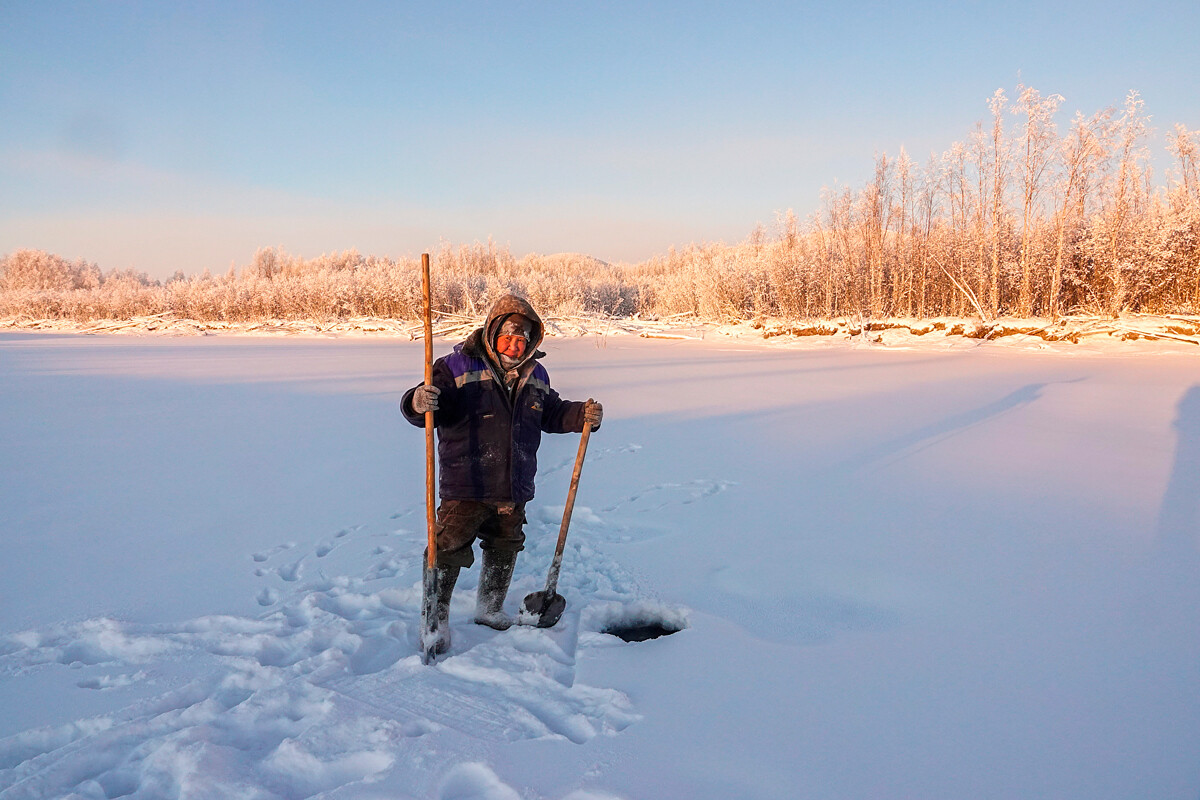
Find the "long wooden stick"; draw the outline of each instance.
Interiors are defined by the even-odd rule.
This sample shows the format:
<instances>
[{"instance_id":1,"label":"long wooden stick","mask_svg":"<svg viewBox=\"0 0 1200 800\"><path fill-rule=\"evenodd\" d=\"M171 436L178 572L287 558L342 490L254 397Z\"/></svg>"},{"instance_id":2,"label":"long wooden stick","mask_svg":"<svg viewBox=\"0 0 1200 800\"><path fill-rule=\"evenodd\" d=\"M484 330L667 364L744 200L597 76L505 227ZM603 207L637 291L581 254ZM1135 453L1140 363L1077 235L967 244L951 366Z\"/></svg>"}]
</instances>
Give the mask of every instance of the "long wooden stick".
<instances>
[{"instance_id":1,"label":"long wooden stick","mask_svg":"<svg viewBox=\"0 0 1200 800\"><path fill-rule=\"evenodd\" d=\"M435 489L436 477L434 431L434 411L426 411L424 415L426 446L426 462L427 550L427 568L433 570L436 566L436 502ZM430 258L428 254L422 254L422 285L424 304L424 336L425 348L424 381L427 386L433 386L433 343L431 301Z\"/></svg>"},{"instance_id":2,"label":"long wooden stick","mask_svg":"<svg viewBox=\"0 0 1200 800\"><path fill-rule=\"evenodd\" d=\"M584 426L574 467L562 520L554 557L548 575L545 593L547 601L555 595L568 528L571 518L592 426L585 420ZM585 411L595 401L589 398L585 406Z\"/></svg>"},{"instance_id":3,"label":"long wooden stick","mask_svg":"<svg viewBox=\"0 0 1200 800\"><path fill-rule=\"evenodd\" d=\"M437 600L439 593L439 576L436 567L437 556L436 547L434 433L434 412L426 411L424 417L426 437L426 498L428 538L422 584L423 588L421 626L421 662L427 665L434 663L441 634L437 610ZM422 265L424 305L425 369L425 385L432 385L432 363L433 354L429 260L428 254L422 254Z\"/></svg>"}]
</instances>

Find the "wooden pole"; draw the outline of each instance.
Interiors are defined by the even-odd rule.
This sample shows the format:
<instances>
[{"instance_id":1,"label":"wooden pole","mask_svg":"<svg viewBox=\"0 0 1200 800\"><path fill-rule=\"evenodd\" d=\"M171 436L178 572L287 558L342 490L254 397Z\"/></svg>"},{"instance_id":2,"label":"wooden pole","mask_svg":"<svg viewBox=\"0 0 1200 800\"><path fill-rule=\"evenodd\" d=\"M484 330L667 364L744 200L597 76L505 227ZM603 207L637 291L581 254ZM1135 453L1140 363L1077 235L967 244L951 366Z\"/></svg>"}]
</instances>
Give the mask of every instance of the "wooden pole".
<instances>
[{"instance_id":1,"label":"wooden pole","mask_svg":"<svg viewBox=\"0 0 1200 800\"><path fill-rule=\"evenodd\" d=\"M427 568L433 570L436 566L436 497L435 493L436 475L434 433L434 411L425 411L426 462L427 550ZM430 261L429 253L422 255L422 284L424 304L424 334L425 348L424 381L426 385L433 386L433 346L431 300Z\"/></svg>"},{"instance_id":2,"label":"wooden pole","mask_svg":"<svg viewBox=\"0 0 1200 800\"><path fill-rule=\"evenodd\" d=\"M421 653L422 663L427 665L433 663L441 633L438 629L437 598L439 594L436 543L436 520L434 424L434 412L426 411L424 415L426 439L426 484L427 538L426 561L423 572L423 586L421 632ZM427 386L433 384L433 346L429 254L422 254L422 287L424 302L424 334L425 346L424 381Z\"/></svg>"}]
</instances>

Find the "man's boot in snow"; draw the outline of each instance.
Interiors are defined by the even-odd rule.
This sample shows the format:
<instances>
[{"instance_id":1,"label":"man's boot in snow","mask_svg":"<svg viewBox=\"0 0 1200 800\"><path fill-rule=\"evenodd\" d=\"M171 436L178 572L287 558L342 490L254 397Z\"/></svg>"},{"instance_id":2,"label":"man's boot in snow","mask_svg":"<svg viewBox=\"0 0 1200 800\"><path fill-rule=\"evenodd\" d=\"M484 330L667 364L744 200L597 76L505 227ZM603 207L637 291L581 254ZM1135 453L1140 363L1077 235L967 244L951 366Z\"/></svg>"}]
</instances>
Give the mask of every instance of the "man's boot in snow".
<instances>
[{"instance_id":1,"label":"man's boot in snow","mask_svg":"<svg viewBox=\"0 0 1200 800\"><path fill-rule=\"evenodd\" d=\"M434 655L440 655L446 653L451 647L451 634L449 624L449 606L453 591L460 572L460 567L452 566L450 567L437 567L437 584L438 588L436 612L437 616L437 631L438 637L433 648Z\"/></svg>"},{"instance_id":2,"label":"man's boot in snow","mask_svg":"<svg viewBox=\"0 0 1200 800\"><path fill-rule=\"evenodd\" d=\"M514 569L517 554L513 551L486 549L483 552L483 564L478 589L475 622L501 631L506 630L513 624L513 620L503 612L503 605Z\"/></svg>"}]
</instances>

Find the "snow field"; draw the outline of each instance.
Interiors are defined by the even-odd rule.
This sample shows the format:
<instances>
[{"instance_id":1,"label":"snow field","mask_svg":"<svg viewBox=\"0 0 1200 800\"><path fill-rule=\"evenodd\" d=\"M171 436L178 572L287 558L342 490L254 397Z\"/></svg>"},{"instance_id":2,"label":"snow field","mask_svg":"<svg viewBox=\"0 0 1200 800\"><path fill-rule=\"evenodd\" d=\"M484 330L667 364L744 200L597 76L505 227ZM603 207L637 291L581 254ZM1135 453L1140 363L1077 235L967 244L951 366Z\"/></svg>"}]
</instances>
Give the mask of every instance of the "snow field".
<instances>
[{"instance_id":1,"label":"snow field","mask_svg":"<svg viewBox=\"0 0 1200 800\"><path fill-rule=\"evenodd\" d=\"M424 535L422 435L394 412L400 392L420 379L420 343L369 341L152 340L0 335L0 411L5 421L0 465L0 608L0 797L496 798L961 797L1189 797L1200 789L1200 706L1194 694L1200 623L1200 405L1194 358L1145 349L1119 353L781 348L730 343L551 339L547 367L564 397L604 401L607 421L590 445L559 584L569 609L557 628L495 631L471 624L478 569L464 571L452 605L453 653L433 667L420 667L415 644ZM538 490L506 610L545 584L578 437L546 437ZM598 631L650 616L686 629L674 636L630 645Z\"/></svg>"}]
</instances>

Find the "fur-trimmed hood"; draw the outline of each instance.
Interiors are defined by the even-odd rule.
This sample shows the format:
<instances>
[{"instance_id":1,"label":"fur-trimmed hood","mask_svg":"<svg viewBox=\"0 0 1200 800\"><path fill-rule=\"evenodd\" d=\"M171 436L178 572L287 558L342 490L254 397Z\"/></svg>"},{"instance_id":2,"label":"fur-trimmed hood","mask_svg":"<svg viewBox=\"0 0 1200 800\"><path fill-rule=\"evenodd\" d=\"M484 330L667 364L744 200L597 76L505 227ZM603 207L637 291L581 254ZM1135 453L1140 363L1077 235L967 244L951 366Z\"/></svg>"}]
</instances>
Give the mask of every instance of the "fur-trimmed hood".
<instances>
[{"instance_id":1,"label":"fur-trimmed hood","mask_svg":"<svg viewBox=\"0 0 1200 800\"><path fill-rule=\"evenodd\" d=\"M493 304L483 327L477 329L470 334L462 345L462 352L466 355L483 358L498 368L501 362L494 346L497 332L507 317L518 314L530 320L533 326L526 351L520 362L514 369L519 369L527 363L547 355L538 349L544 337L544 325L540 317L527 300L516 295L509 294L501 297Z\"/></svg>"}]
</instances>

